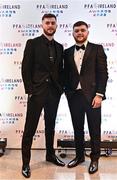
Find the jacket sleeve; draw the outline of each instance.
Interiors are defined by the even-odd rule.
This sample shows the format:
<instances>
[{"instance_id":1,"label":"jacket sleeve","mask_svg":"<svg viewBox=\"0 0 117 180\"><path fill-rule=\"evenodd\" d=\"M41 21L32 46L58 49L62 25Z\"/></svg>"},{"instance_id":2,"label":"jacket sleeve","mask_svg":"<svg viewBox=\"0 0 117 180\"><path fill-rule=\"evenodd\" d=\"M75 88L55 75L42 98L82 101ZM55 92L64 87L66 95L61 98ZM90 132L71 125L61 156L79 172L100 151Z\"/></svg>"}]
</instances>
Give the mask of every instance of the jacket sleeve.
<instances>
[{"instance_id":1,"label":"jacket sleeve","mask_svg":"<svg viewBox=\"0 0 117 180\"><path fill-rule=\"evenodd\" d=\"M31 39L27 41L24 51L24 53L23 57L21 70L23 82L24 82L25 93L28 94L32 94L33 89L32 76L33 63L34 53L32 44L32 40Z\"/></svg>"},{"instance_id":2,"label":"jacket sleeve","mask_svg":"<svg viewBox=\"0 0 117 180\"><path fill-rule=\"evenodd\" d=\"M97 69L96 68L97 73L96 77L97 79L97 93L105 94L106 88L108 77L107 61L107 57L101 44L100 46L99 44L98 48L97 63L97 67L96 65Z\"/></svg>"}]
</instances>

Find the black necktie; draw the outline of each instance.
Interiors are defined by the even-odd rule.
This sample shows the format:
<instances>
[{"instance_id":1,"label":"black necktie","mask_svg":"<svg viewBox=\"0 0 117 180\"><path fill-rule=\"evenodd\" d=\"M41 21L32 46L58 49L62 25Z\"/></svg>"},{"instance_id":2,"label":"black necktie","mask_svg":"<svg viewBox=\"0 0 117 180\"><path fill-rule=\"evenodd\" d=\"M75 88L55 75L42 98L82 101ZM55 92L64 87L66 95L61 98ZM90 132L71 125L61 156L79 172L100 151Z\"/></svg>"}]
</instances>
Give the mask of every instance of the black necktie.
<instances>
[{"instance_id":1,"label":"black necktie","mask_svg":"<svg viewBox=\"0 0 117 180\"><path fill-rule=\"evenodd\" d=\"M53 63L55 62L55 58L54 45L54 41L50 41L49 44L48 48L49 46L49 54L50 62Z\"/></svg>"},{"instance_id":2,"label":"black necktie","mask_svg":"<svg viewBox=\"0 0 117 180\"><path fill-rule=\"evenodd\" d=\"M85 50L85 48L84 44L81 46L76 45L76 50L78 51L80 49Z\"/></svg>"}]
</instances>

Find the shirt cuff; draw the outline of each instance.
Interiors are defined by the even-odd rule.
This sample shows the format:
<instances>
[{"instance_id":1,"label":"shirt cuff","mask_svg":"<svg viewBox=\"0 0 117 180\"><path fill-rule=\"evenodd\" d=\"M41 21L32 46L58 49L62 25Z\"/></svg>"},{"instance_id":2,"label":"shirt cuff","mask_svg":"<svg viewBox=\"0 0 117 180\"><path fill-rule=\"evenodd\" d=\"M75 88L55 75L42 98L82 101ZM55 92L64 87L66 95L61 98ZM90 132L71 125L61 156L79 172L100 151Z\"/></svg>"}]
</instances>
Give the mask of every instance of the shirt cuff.
<instances>
[{"instance_id":1,"label":"shirt cuff","mask_svg":"<svg viewBox=\"0 0 117 180\"><path fill-rule=\"evenodd\" d=\"M103 97L104 95L100 93L96 93L96 95Z\"/></svg>"}]
</instances>

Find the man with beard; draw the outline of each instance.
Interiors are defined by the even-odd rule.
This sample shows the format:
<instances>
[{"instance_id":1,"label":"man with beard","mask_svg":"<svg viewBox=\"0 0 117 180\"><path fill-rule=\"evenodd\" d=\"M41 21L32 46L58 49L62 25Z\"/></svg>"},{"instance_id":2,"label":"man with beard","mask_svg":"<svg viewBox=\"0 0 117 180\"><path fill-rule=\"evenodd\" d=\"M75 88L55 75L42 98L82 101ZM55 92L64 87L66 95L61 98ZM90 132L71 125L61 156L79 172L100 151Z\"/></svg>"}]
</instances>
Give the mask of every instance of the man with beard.
<instances>
[{"instance_id":1,"label":"man with beard","mask_svg":"<svg viewBox=\"0 0 117 180\"><path fill-rule=\"evenodd\" d=\"M76 156L73 160L68 163L68 168L72 168L76 166L85 161L84 146L84 126L85 114L86 112L88 124L90 137L91 147L91 153L90 155L91 161L88 172L91 174L95 173L98 169L98 162L100 155L101 128L101 106L102 102L105 98L105 94L107 81L108 77L107 66L107 58L102 46L102 45L92 43L88 41L88 36L89 34L87 22L79 21L73 25L73 36L75 40L75 45L65 50L64 56L65 88L67 98L71 114L74 131L75 146L76 152Z\"/></svg>"},{"instance_id":2,"label":"man with beard","mask_svg":"<svg viewBox=\"0 0 117 180\"><path fill-rule=\"evenodd\" d=\"M41 36L27 41L24 53L22 64L22 76L24 84L25 91L28 95L27 110L26 119L23 136L22 141L22 158L23 164L22 169L22 173L24 177L29 178L31 174L30 169L30 164L29 166L31 155L31 149L33 137L35 134L41 112L44 108L45 131L46 149L46 160L55 164L59 166L64 166L65 164L55 155L55 151L53 147L54 141L55 126L55 122L58 106L60 99L61 95L63 92L62 78L63 70L63 46L57 42L53 38L55 31L56 33L57 23L56 16L53 14L44 14L42 18L42 25L43 33Z\"/></svg>"}]
</instances>

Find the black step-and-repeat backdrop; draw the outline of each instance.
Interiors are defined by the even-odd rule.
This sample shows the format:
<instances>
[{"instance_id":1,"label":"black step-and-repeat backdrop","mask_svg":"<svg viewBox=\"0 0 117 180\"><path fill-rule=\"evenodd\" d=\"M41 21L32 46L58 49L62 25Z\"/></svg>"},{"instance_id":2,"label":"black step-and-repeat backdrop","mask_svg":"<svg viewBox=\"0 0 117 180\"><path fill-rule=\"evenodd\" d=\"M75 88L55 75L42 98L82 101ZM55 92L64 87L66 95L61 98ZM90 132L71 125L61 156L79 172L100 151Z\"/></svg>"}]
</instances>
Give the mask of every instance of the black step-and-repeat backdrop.
<instances>
[{"instance_id":1,"label":"black step-and-repeat backdrop","mask_svg":"<svg viewBox=\"0 0 117 180\"><path fill-rule=\"evenodd\" d=\"M108 57L108 63L109 77L106 94L107 98L103 103L102 112L102 140L113 140L117 139L117 0L108 1L100 0L95 0L91 1L87 0L48 0L0 0L0 137L6 137L8 142L7 148L20 148L25 118L27 97L25 94L21 74L21 65L23 54L23 52L27 39L37 37L42 33L41 26L41 18L44 13L53 13L57 16L58 22L58 28L55 37L56 40L63 44L64 48L68 48L69 46L73 45L74 41L72 35L72 25L77 21L82 20L88 23L90 28L89 41L96 43L102 44ZM66 98L63 93L59 106L56 122L56 127L55 148L57 145L57 138L68 139L73 138L73 132L70 114ZM39 123L34 139L33 147L38 148L45 147L44 132L44 126L43 111ZM85 131L86 139L89 138L87 123L85 123Z\"/></svg>"}]
</instances>

